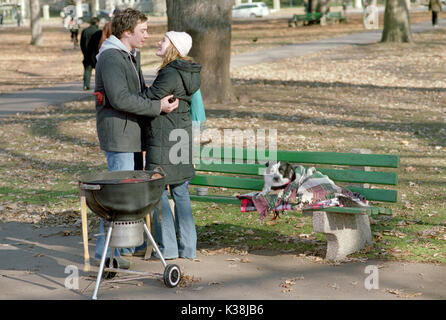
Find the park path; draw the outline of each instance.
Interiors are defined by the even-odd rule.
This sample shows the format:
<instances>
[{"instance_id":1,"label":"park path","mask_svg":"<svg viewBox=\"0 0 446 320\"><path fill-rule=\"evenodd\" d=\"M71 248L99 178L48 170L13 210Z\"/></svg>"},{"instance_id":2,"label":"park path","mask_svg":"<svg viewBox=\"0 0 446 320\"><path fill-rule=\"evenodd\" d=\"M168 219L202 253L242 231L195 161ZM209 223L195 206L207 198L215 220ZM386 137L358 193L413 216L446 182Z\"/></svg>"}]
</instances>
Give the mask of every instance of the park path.
<instances>
[{"instance_id":1,"label":"park path","mask_svg":"<svg viewBox=\"0 0 446 320\"><path fill-rule=\"evenodd\" d=\"M338 48L343 46L373 43L380 40L382 29L365 31L343 36L288 45L239 54L231 57L231 68L235 68L249 65L272 62L283 59L310 54L325 50ZM0 118L5 117L19 113L32 111L37 108L52 105L58 105L66 102L78 100L91 95L91 92L86 92L82 90L82 83L78 81L59 84L52 87L32 89L13 93L4 94L0 94ZM411 27L412 32L416 33L430 31L432 27L430 20L422 23L414 24ZM152 82L155 76L155 69L144 70L145 79L148 83ZM446 19L439 19L440 26L446 25Z\"/></svg>"}]
</instances>

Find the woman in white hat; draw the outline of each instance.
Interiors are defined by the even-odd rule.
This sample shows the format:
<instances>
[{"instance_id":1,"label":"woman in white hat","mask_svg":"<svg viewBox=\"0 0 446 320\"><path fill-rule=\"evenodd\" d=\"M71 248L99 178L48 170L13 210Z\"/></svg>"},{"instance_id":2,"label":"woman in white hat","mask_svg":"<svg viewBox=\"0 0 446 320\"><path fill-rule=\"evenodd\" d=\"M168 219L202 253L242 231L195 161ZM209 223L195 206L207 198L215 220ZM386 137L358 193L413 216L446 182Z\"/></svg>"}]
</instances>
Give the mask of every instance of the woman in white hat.
<instances>
[{"instance_id":1,"label":"woman in white hat","mask_svg":"<svg viewBox=\"0 0 446 320\"><path fill-rule=\"evenodd\" d=\"M166 173L166 185L170 186L171 195L175 203L175 222L172 216L168 200L168 192L167 187L162 196L161 201L162 212L160 213L157 206L154 213L155 238L165 259L186 258L192 259L196 257L196 245L197 239L188 190L188 182L195 175L192 159L192 122L190 112L191 96L200 88L201 80L200 75L201 65L195 62L187 56L192 46L192 37L185 32L168 31L158 44L156 55L163 59L156 78L151 86L146 89L145 95L151 100L171 94L180 100L178 108L168 114L161 113L157 118L147 118L141 122L143 142L146 153L146 171L161 166Z\"/></svg>"}]
</instances>

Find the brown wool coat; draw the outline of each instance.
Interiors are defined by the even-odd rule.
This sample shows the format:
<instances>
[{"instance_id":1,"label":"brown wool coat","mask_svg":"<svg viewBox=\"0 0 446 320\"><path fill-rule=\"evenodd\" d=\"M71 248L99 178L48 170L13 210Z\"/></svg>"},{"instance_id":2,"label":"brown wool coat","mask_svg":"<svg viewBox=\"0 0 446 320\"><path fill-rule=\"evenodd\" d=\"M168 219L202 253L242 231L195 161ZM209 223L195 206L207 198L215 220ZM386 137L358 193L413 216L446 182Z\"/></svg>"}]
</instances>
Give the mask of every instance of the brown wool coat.
<instances>
[{"instance_id":1,"label":"brown wool coat","mask_svg":"<svg viewBox=\"0 0 446 320\"><path fill-rule=\"evenodd\" d=\"M440 12L442 8L441 1L439 0L429 0L429 10L436 12Z\"/></svg>"}]
</instances>

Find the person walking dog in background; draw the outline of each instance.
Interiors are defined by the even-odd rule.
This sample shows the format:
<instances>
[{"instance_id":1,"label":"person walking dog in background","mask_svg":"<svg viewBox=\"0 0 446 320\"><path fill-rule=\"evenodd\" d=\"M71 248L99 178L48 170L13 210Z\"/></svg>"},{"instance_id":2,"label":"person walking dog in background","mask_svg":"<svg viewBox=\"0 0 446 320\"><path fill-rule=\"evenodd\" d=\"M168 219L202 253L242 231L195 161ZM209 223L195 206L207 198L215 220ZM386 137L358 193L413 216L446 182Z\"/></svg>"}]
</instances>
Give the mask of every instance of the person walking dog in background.
<instances>
[{"instance_id":1,"label":"person walking dog in background","mask_svg":"<svg viewBox=\"0 0 446 320\"><path fill-rule=\"evenodd\" d=\"M80 43L81 50L84 58L83 61L84 72L83 79L83 90L90 90L90 86L92 70L94 67L93 62L91 59L92 54L88 50L88 45L91 40L94 33L98 31L98 27L99 19L93 16L90 21L90 26L83 30L81 34Z\"/></svg>"},{"instance_id":2,"label":"person walking dog in background","mask_svg":"<svg viewBox=\"0 0 446 320\"><path fill-rule=\"evenodd\" d=\"M433 11L432 12L432 23L433 27L438 27L438 15L439 13L442 9L442 5L440 0L429 0L429 10Z\"/></svg>"},{"instance_id":3,"label":"person walking dog in background","mask_svg":"<svg viewBox=\"0 0 446 320\"><path fill-rule=\"evenodd\" d=\"M100 49L97 59L95 81L96 109L96 124L100 147L105 153L109 171L134 170L134 164L133 153L141 151L141 129L138 122L140 116L154 117L171 112L178 107L179 101L168 102L174 95L169 95L151 100L144 97L143 92L146 88L141 67L139 51L143 46L148 37L147 17L139 11L132 8L128 8L117 13L112 22L112 35L105 40ZM104 222L101 218L99 234L96 245L95 260L101 259L105 245L104 228ZM120 257L121 253L134 253L134 248L115 250L118 263L122 268L128 268L130 264ZM108 257L111 252L107 252Z\"/></svg>"},{"instance_id":4,"label":"person walking dog in background","mask_svg":"<svg viewBox=\"0 0 446 320\"><path fill-rule=\"evenodd\" d=\"M163 59L156 78L153 83L145 92L146 96L151 99L158 99L168 94L172 94L180 100L179 107L169 114L164 113L152 119L148 118L142 118L142 133L146 147L146 169L150 170L158 166L162 167L166 173L166 183L170 188L171 195L175 204L174 214L176 218L174 222L168 199L168 189L164 191L161 198L161 211L155 206L153 223L155 231L155 239L158 243L160 251L165 259L185 258L192 259L196 257L196 246L197 238L195 224L193 218L189 194L187 189L188 181L194 177L194 169L192 161L192 121L190 111L192 95L199 90L201 82L200 73L202 66L187 56L192 46L192 39L190 35L184 32L168 31L158 44L157 56ZM180 155L172 152L173 148L180 151Z\"/></svg>"}]
</instances>

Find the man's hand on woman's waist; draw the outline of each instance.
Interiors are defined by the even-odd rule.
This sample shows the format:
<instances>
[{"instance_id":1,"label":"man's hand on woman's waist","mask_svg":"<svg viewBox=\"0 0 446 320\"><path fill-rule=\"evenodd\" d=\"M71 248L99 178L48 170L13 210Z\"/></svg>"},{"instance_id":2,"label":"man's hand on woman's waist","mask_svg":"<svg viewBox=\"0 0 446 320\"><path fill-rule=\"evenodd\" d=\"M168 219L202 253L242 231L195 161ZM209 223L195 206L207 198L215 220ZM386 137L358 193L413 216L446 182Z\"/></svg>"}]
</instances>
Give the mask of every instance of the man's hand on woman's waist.
<instances>
[{"instance_id":1,"label":"man's hand on woman's waist","mask_svg":"<svg viewBox=\"0 0 446 320\"><path fill-rule=\"evenodd\" d=\"M174 110L178 107L179 103L179 99L178 98L176 99L171 103L170 104L169 99L173 98L173 95L168 95L160 100L161 106L161 112L168 113L172 112Z\"/></svg>"}]
</instances>

